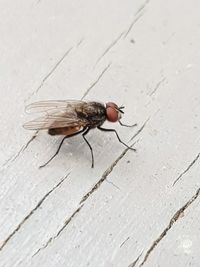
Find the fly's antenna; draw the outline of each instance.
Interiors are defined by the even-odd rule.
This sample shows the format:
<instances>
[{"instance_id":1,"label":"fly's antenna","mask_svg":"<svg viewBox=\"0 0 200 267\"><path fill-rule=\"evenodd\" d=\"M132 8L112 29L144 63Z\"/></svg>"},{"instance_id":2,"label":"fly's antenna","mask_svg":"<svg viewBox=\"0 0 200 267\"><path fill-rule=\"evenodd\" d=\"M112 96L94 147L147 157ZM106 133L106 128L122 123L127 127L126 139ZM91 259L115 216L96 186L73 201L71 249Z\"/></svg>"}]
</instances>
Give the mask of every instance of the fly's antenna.
<instances>
[{"instance_id":1,"label":"fly's antenna","mask_svg":"<svg viewBox=\"0 0 200 267\"><path fill-rule=\"evenodd\" d=\"M126 108L124 106L120 106L118 109L119 112L123 114L124 114L124 111L122 109Z\"/></svg>"}]
</instances>

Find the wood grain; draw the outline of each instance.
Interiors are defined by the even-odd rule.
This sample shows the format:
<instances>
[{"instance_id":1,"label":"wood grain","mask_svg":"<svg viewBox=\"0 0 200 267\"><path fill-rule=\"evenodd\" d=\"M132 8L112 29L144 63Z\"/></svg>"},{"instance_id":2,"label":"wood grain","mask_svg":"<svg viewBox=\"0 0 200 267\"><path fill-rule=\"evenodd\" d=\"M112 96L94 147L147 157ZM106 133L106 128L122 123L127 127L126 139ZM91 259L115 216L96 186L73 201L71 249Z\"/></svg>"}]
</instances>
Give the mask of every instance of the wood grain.
<instances>
[{"instance_id":1,"label":"wood grain","mask_svg":"<svg viewBox=\"0 0 200 267\"><path fill-rule=\"evenodd\" d=\"M200 230L199 226L200 158L200 77L199 73L200 51L200 19L199 15L200 1L175 0L163 1L159 0L135 1L122 0L98 1L87 0L83 1L14 1L8 0L0 2L0 53L1 138L0 150L0 267L24 266L61 267L92 267L191 266L200 267L199 259L200 247L199 240ZM37 168L54 155L61 138L48 136L45 131L36 132L26 131L22 128L23 123L31 118L23 111L26 105L35 101L48 99L80 99L107 102L112 101L125 106L123 119L123 123L138 124L135 128L126 128L117 124L105 123L106 128L112 127L117 130L122 140L137 149L137 152L131 151L118 142L114 134L95 130L88 134L88 139L94 150L95 168L91 169L90 152L82 137L78 136L66 141L59 154L48 166L42 169Z\"/></svg>"}]
</instances>

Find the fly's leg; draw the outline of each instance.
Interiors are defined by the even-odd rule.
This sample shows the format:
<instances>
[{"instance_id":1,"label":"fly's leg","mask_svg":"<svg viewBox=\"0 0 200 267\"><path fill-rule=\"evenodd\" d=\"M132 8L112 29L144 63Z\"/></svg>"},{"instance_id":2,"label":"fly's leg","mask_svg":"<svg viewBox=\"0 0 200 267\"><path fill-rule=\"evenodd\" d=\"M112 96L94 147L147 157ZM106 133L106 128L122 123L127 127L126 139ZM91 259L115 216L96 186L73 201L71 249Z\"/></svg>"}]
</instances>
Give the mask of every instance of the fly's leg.
<instances>
[{"instance_id":1,"label":"fly's leg","mask_svg":"<svg viewBox=\"0 0 200 267\"><path fill-rule=\"evenodd\" d=\"M121 140L116 130L114 129L106 129L99 126L100 127L97 127L99 130L109 132L114 132L116 135L120 143L121 143L128 148L135 151L137 150L129 146Z\"/></svg>"},{"instance_id":2,"label":"fly's leg","mask_svg":"<svg viewBox=\"0 0 200 267\"><path fill-rule=\"evenodd\" d=\"M40 166L39 167L39 168L43 168L44 167L51 162L54 158L59 152L63 144L64 140L68 138L79 134L85 131L87 129L83 128L82 130L74 133L70 135L64 137L60 143L58 148L55 154L44 164Z\"/></svg>"},{"instance_id":3,"label":"fly's leg","mask_svg":"<svg viewBox=\"0 0 200 267\"><path fill-rule=\"evenodd\" d=\"M92 167L93 169L94 165L94 159L93 150L90 144L86 138L85 136L90 130L90 128L88 128L82 135L85 141L89 147L91 152L92 162L91 168Z\"/></svg>"},{"instance_id":4,"label":"fly's leg","mask_svg":"<svg viewBox=\"0 0 200 267\"><path fill-rule=\"evenodd\" d=\"M137 126L137 123L136 123L132 125L123 124L119 119L119 121L120 125L126 127L133 127Z\"/></svg>"}]
</instances>

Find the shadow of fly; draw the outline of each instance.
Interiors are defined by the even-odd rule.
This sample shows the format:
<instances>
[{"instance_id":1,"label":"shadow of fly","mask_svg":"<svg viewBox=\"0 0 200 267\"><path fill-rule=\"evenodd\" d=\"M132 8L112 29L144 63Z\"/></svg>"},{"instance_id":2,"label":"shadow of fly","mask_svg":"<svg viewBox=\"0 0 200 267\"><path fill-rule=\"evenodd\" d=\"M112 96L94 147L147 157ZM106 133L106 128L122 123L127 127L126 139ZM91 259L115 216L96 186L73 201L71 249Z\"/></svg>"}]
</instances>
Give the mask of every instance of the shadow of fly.
<instances>
[{"instance_id":1,"label":"shadow of fly","mask_svg":"<svg viewBox=\"0 0 200 267\"><path fill-rule=\"evenodd\" d=\"M136 126L136 124L132 125L127 125L122 123L121 119L123 112L124 106L118 107L114 102L109 102L105 105L101 103L97 102L89 102L73 100L48 100L32 103L26 107L26 112L31 113L43 113L43 116L35 119L24 124L24 128L30 130L42 130L47 129L49 134L53 136L56 135L64 135L64 137L60 143L57 150L53 156L44 164L39 167L41 168L47 165L59 152L62 146L65 139L72 137L79 134L82 134L82 136L89 148L91 153L92 163L91 167L94 168L94 159L93 150L90 144L86 138L86 136L90 130L96 128L102 131L109 132L114 132L120 143L129 148L135 151L135 149L129 146L121 140L116 130L114 129L109 129L101 127L106 120L110 122L119 122L121 126L130 127Z\"/></svg>"}]
</instances>

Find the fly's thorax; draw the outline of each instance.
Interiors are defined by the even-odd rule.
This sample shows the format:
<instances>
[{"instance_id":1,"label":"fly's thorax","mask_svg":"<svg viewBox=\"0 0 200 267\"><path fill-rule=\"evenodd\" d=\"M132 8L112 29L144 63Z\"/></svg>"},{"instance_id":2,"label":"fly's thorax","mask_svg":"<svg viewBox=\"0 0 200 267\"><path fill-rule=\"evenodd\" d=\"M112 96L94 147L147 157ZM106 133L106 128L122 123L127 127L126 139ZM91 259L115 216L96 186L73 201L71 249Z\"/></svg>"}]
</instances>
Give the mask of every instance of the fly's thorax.
<instances>
[{"instance_id":1,"label":"fly's thorax","mask_svg":"<svg viewBox=\"0 0 200 267\"><path fill-rule=\"evenodd\" d=\"M96 102L87 102L86 104L81 107L76 108L77 117L85 121L88 126L95 127L102 125L106 119L106 109L103 104Z\"/></svg>"},{"instance_id":2,"label":"fly's thorax","mask_svg":"<svg viewBox=\"0 0 200 267\"><path fill-rule=\"evenodd\" d=\"M88 115L92 114L97 116L104 115L105 115L106 111L105 107L102 103L96 102L90 102L86 103L83 107L83 109Z\"/></svg>"}]
</instances>

